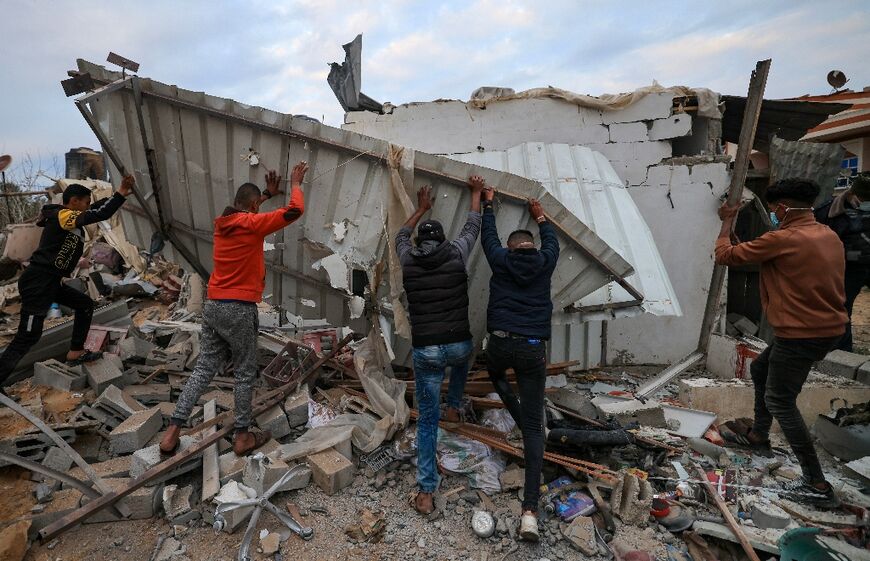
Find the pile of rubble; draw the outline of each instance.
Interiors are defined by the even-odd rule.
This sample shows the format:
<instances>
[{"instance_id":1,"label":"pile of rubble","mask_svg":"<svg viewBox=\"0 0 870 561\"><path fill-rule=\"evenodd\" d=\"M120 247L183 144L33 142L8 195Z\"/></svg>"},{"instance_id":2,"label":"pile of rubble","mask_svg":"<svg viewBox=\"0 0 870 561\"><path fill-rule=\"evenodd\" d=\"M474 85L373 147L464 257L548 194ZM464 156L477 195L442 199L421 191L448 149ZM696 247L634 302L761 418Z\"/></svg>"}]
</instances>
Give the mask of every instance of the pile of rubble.
<instances>
[{"instance_id":1,"label":"pile of rubble","mask_svg":"<svg viewBox=\"0 0 870 561\"><path fill-rule=\"evenodd\" d=\"M476 364L469 376L463 408L465 424L439 433L439 465L444 475L433 515L427 520L411 511L406 498L414 489L415 437L412 372L385 376L377 332L365 336L322 325L293 332L278 327L262 328L259 340L263 376L254 402L257 426L272 432L273 439L250 457L236 457L225 438L231 429L233 376L231 368L216 375L191 418L177 456L161 457L157 443L198 355L197 306L201 305L202 283L195 275L181 275L175 299L146 294L124 297L131 311L129 327L94 326L88 344L106 353L101 360L74 368L53 359L34 363L32 376L6 389L16 408L0 410L0 461L28 468L32 507L10 520L0 536L4 559L23 559L29 542L43 537L35 551L51 550L65 560L62 548L75 546L65 538L87 531L75 525L149 520L147 547L128 537L94 544L91 553L112 549L114 558L177 560L201 558L210 540L252 558L277 559L305 548L308 540L341 556L360 549L387 559L429 558L444 559L486 558L491 553L525 558L595 556L622 559L742 559L739 545L777 555L796 541L835 549L850 559L867 558L867 458L830 474L847 506L835 513L819 511L782 499L779 484L800 474L786 447L769 458L724 447L712 413L684 407L679 386L667 384L643 401L634 398L652 383L645 368L586 371L571 361L547 366L547 446L541 507L542 543L525 547L515 541L524 471L516 428L488 382L485 363ZM866 404L834 415L831 424L868 428ZM22 420L21 410L43 423L43 431ZM214 533L243 535L224 543ZM72 457L55 438L72 447Z\"/></svg>"}]
</instances>

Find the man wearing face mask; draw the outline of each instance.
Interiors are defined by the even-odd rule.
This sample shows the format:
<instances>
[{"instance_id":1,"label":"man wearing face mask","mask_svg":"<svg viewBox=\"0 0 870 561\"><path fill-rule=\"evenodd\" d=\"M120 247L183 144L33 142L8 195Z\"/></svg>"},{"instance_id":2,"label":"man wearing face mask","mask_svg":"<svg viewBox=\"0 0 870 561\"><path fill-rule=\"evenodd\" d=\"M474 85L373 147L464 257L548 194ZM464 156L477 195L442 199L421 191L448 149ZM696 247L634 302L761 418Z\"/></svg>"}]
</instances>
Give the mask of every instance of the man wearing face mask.
<instances>
[{"instance_id":1,"label":"man wearing face mask","mask_svg":"<svg viewBox=\"0 0 870 561\"><path fill-rule=\"evenodd\" d=\"M723 205L718 212L723 221L715 247L716 264L731 266L760 264L760 289L762 306L775 335L773 342L753 361L750 368L755 390L754 426L748 433L731 435L732 442L757 450L770 450L769 433L773 419L777 420L802 469L803 477L786 485L792 500L823 508L835 508L841 503L824 476L809 433L796 404L796 400L812 366L834 348L843 334L848 320L845 307L844 277L845 259L843 245L833 230L815 221L812 205L819 193L818 185L806 179L784 179L768 187L766 197L775 229L749 242L733 244L731 237L739 207Z\"/></svg>"},{"instance_id":2,"label":"man wearing face mask","mask_svg":"<svg viewBox=\"0 0 870 561\"><path fill-rule=\"evenodd\" d=\"M831 228L842 240L845 250L845 289L847 314L851 317L854 302L864 286L870 287L870 172L865 172L855 177L849 190L816 209L815 214L817 220ZM847 326L845 334L837 345L838 349L851 352L853 348L851 321Z\"/></svg>"}]
</instances>

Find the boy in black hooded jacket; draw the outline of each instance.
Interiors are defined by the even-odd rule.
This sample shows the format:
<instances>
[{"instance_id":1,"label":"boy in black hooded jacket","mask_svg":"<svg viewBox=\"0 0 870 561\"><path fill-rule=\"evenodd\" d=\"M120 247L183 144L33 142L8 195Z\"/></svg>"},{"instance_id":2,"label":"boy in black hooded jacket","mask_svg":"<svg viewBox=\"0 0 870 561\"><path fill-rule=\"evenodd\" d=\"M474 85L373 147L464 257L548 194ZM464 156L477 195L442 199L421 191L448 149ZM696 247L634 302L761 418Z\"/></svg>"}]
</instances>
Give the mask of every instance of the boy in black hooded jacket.
<instances>
[{"instance_id":1,"label":"boy in black hooded jacket","mask_svg":"<svg viewBox=\"0 0 870 561\"><path fill-rule=\"evenodd\" d=\"M529 213L539 226L541 248L536 248L532 233L526 230L517 230L508 237L507 248L502 247L496 227L492 188L486 188L484 194L481 239L483 249L492 272L487 318L487 359L489 376L507 409L522 432L525 466L525 484L520 531L521 539L538 542L537 507L544 448L544 392L546 372L546 342L550 337L553 306L551 298L551 278L557 264L560 248L554 228L547 220L540 203L533 199L529 200ZM519 400L511 389L505 374L508 369L515 370L519 390Z\"/></svg>"},{"instance_id":2,"label":"boy in black hooded jacket","mask_svg":"<svg viewBox=\"0 0 870 561\"><path fill-rule=\"evenodd\" d=\"M21 275L18 283L22 306L17 334L0 357L0 386L4 383L20 361L40 339L45 318L52 304L56 303L72 308L75 312L70 347L65 359L71 364L79 364L100 358L99 354L84 350L84 344L90 328L94 304L87 295L64 284L63 278L70 275L76 267L83 253L84 245L84 226L109 219L121 206L132 191L134 180L133 176L125 176L117 192L112 197L90 207L91 191L80 184L70 184L63 194L63 205L52 204L44 205L36 224L43 228L39 246L30 259L30 264Z\"/></svg>"}]
</instances>

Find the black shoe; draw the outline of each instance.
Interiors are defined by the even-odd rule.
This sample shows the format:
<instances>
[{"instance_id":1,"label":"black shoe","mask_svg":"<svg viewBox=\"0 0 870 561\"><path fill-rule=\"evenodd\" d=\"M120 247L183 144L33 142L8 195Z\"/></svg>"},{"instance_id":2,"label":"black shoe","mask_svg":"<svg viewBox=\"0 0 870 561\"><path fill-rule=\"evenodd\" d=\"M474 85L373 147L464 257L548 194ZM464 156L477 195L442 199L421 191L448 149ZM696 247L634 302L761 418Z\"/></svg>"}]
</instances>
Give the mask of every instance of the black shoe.
<instances>
[{"instance_id":1,"label":"black shoe","mask_svg":"<svg viewBox=\"0 0 870 561\"><path fill-rule=\"evenodd\" d=\"M841 506L841 502L833 490L830 484L827 485L827 490L820 490L808 481L804 476L796 480L782 484L782 488L788 492L782 497L794 502L805 505L823 509L834 509Z\"/></svg>"}]
</instances>

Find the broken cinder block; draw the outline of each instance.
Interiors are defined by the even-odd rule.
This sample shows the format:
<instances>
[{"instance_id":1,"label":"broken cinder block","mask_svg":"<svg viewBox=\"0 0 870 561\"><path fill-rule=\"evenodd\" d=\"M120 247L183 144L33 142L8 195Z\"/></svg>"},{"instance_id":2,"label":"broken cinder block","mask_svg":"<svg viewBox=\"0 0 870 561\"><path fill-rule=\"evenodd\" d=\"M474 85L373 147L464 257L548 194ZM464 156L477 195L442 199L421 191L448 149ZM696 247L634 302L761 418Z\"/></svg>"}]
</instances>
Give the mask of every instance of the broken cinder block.
<instances>
[{"instance_id":1,"label":"broken cinder block","mask_svg":"<svg viewBox=\"0 0 870 561\"><path fill-rule=\"evenodd\" d=\"M158 443L136 451L133 455L130 467L130 477L134 479L137 478L150 469L164 460L161 456ZM174 470L163 480L168 479L195 469L200 466L202 460L201 456L194 456ZM195 443L196 439L188 435L183 435L180 440L178 451L182 451ZM159 481L154 481L147 484L152 486L157 484Z\"/></svg>"},{"instance_id":2,"label":"broken cinder block","mask_svg":"<svg viewBox=\"0 0 870 561\"><path fill-rule=\"evenodd\" d=\"M120 350L120 357L123 361L144 362L151 351L157 347L154 344L138 337L132 336L128 336L120 342L119 346Z\"/></svg>"},{"instance_id":3,"label":"broken cinder block","mask_svg":"<svg viewBox=\"0 0 870 561\"><path fill-rule=\"evenodd\" d=\"M163 423L161 411L157 407L147 410L136 412L112 430L109 435L110 445L114 454L130 454L144 447L159 431Z\"/></svg>"},{"instance_id":4,"label":"broken cinder block","mask_svg":"<svg viewBox=\"0 0 870 561\"><path fill-rule=\"evenodd\" d=\"M84 389L87 384L87 379L82 370L81 366L70 366L53 359L35 363L34 368L33 383L37 385L43 385L70 392Z\"/></svg>"},{"instance_id":5,"label":"broken cinder block","mask_svg":"<svg viewBox=\"0 0 870 561\"><path fill-rule=\"evenodd\" d=\"M256 422L261 429L270 431L273 438L279 439L290 434L291 430L287 417L282 409L279 405L275 405L257 417Z\"/></svg>"},{"instance_id":6,"label":"broken cinder block","mask_svg":"<svg viewBox=\"0 0 870 561\"><path fill-rule=\"evenodd\" d=\"M355 473L353 464L333 447L324 451L309 456L308 461L314 482L328 495L332 495L351 484Z\"/></svg>"},{"instance_id":7,"label":"broken cinder block","mask_svg":"<svg viewBox=\"0 0 870 561\"><path fill-rule=\"evenodd\" d=\"M858 369L863 365L867 363L870 357L841 350L834 350L827 355L824 359L816 364L815 369L824 374L843 377L852 380L856 379Z\"/></svg>"},{"instance_id":8,"label":"broken cinder block","mask_svg":"<svg viewBox=\"0 0 870 561\"><path fill-rule=\"evenodd\" d=\"M96 361L84 364L83 368L86 374L88 382L97 394L101 394L109 385L124 386L124 376L121 368L107 357L114 355L104 355L104 357Z\"/></svg>"},{"instance_id":9,"label":"broken cinder block","mask_svg":"<svg viewBox=\"0 0 870 561\"><path fill-rule=\"evenodd\" d=\"M288 397L285 401L284 406L289 425L292 427L302 426L308 422L308 407L309 393L307 387L303 387L301 390Z\"/></svg>"},{"instance_id":10,"label":"broken cinder block","mask_svg":"<svg viewBox=\"0 0 870 561\"><path fill-rule=\"evenodd\" d=\"M269 489L292 468L285 461L278 459L272 459L267 456L258 453L246 458L242 479L243 483L255 490L258 496L263 495L265 491ZM285 483L277 492L281 492L306 488L310 482L312 473L310 469L300 470L298 475Z\"/></svg>"},{"instance_id":11,"label":"broken cinder block","mask_svg":"<svg viewBox=\"0 0 870 561\"><path fill-rule=\"evenodd\" d=\"M249 487L236 481L231 481L222 486L218 495L214 497L213 502L219 505L230 502L235 502L258 497L256 492ZM226 533L232 533L244 524L253 511L254 506L238 508L228 511L220 515L225 522L222 528Z\"/></svg>"}]
</instances>

